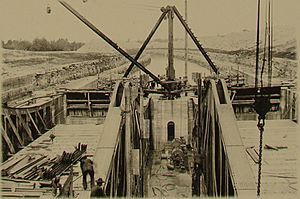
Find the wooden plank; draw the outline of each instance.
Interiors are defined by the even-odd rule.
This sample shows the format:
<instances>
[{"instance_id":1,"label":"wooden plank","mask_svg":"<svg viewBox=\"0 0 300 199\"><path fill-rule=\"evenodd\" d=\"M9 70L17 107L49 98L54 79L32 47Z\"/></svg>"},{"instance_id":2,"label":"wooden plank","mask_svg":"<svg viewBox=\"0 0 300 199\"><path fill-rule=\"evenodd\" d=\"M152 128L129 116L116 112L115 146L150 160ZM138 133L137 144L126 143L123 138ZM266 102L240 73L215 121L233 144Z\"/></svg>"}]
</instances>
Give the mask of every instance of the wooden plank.
<instances>
[{"instance_id":1,"label":"wooden plank","mask_svg":"<svg viewBox=\"0 0 300 199\"><path fill-rule=\"evenodd\" d=\"M67 99L66 101L67 103L71 102L76 103L85 103L92 102L96 103L109 104L110 102L110 100L108 99L90 99L88 96L88 99L80 100L82 99Z\"/></svg>"},{"instance_id":2,"label":"wooden plank","mask_svg":"<svg viewBox=\"0 0 300 199\"><path fill-rule=\"evenodd\" d=\"M43 125L45 130L47 130L48 129L42 117L39 112L38 110L37 113L37 114L41 121Z\"/></svg>"},{"instance_id":3,"label":"wooden plank","mask_svg":"<svg viewBox=\"0 0 300 199\"><path fill-rule=\"evenodd\" d=\"M13 173L18 170L22 168L30 161L30 157L26 155L25 158L23 158L19 161L12 167L10 169L10 173Z\"/></svg>"},{"instance_id":4,"label":"wooden plank","mask_svg":"<svg viewBox=\"0 0 300 199\"><path fill-rule=\"evenodd\" d=\"M109 112L106 118L103 129L103 133L99 141L94 158L94 162L102 162L102 164L95 165L95 175L101 177L106 180L109 178L108 173L116 144L118 136L119 128L119 126L121 122L121 112L119 107L111 107ZM105 160L107 161L102 161Z\"/></svg>"},{"instance_id":5,"label":"wooden plank","mask_svg":"<svg viewBox=\"0 0 300 199\"><path fill-rule=\"evenodd\" d=\"M8 193L2 192L1 195L3 197L23 197L21 198L26 197L35 197L39 198L40 197L42 193L37 193L21 192L6 192Z\"/></svg>"},{"instance_id":6,"label":"wooden plank","mask_svg":"<svg viewBox=\"0 0 300 199\"><path fill-rule=\"evenodd\" d=\"M239 131L236 121L236 119L231 105L224 104L220 104L220 105L216 107L220 124L222 131L223 131L222 134L223 143L227 146L232 145L243 145L241 137Z\"/></svg>"},{"instance_id":7,"label":"wooden plank","mask_svg":"<svg viewBox=\"0 0 300 199\"><path fill-rule=\"evenodd\" d=\"M27 123L25 122L20 113L19 110L16 109L15 112L16 110L17 116L20 120L20 121L23 125L23 126L29 137L32 142L34 140L32 136L32 133Z\"/></svg>"},{"instance_id":8,"label":"wooden plank","mask_svg":"<svg viewBox=\"0 0 300 199\"><path fill-rule=\"evenodd\" d=\"M41 133L38 128L36 124L29 111L28 110L27 108L27 114L32 122L39 135L41 135Z\"/></svg>"},{"instance_id":9,"label":"wooden plank","mask_svg":"<svg viewBox=\"0 0 300 199\"><path fill-rule=\"evenodd\" d=\"M90 97L90 93L87 93L87 99L88 97L87 101L89 113L89 116L92 117L92 113L91 104ZM109 102L108 101L108 103L109 103Z\"/></svg>"},{"instance_id":10,"label":"wooden plank","mask_svg":"<svg viewBox=\"0 0 300 199\"><path fill-rule=\"evenodd\" d=\"M292 182L297 180L293 178L297 175L297 142L297 124L290 120L266 120L264 135L264 143L272 144L274 146L288 146L288 148L279 150L264 150L263 154L263 158L264 162L262 166L262 196L270 194L276 194L278 193L283 194L296 193L291 189L287 185ZM252 145L258 144L259 140L259 135L258 130L256 125L258 121L239 121L238 124L242 138L244 143L249 143L248 147ZM249 165L251 165L254 174L257 179L257 165L252 162L252 159L248 158Z\"/></svg>"},{"instance_id":11,"label":"wooden plank","mask_svg":"<svg viewBox=\"0 0 300 199\"><path fill-rule=\"evenodd\" d=\"M13 156L13 157L9 159L3 163L2 164L0 168L2 170L7 170L11 168L17 164L22 160L27 157L25 156L17 157ZM0 179L3 180L3 178Z\"/></svg>"},{"instance_id":12,"label":"wooden plank","mask_svg":"<svg viewBox=\"0 0 300 199\"><path fill-rule=\"evenodd\" d=\"M212 94L209 100L210 100L209 104L210 104L211 123L211 141L212 139L211 145L211 149L212 169L212 174L213 188L212 186L213 194L216 195L217 195L217 188L216 171L216 164L215 160L216 158L216 154L215 147L216 149L215 136L216 131L215 122L216 117L215 110L215 105L220 103L219 99L217 95L217 91L215 83L213 81L212 86Z\"/></svg>"},{"instance_id":13,"label":"wooden plank","mask_svg":"<svg viewBox=\"0 0 300 199\"><path fill-rule=\"evenodd\" d=\"M22 167L17 170L15 169L11 171L12 176L13 175L16 175L16 178L18 178L18 175L15 174L19 174L23 172L23 171L27 171L29 169L27 168L33 167L31 166L37 163L43 159L47 157L45 156L37 157L36 155L34 160L28 160L29 162L24 165L22 165Z\"/></svg>"},{"instance_id":14,"label":"wooden plank","mask_svg":"<svg viewBox=\"0 0 300 199\"><path fill-rule=\"evenodd\" d=\"M227 155L228 155L229 165L232 177L234 187L236 187L236 189L237 193L238 193L243 190L252 190L255 195L256 191L255 179L250 167L249 163L247 159L245 151L243 146L228 146L230 147L226 147Z\"/></svg>"},{"instance_id":15,"label":"wooden plank","mask_svg":"<svg viewBox=\"0 0 300 199\"><path fill-rule=\"evenodd\" d=\"M246 150L248 154L257 165L258 162L258 155L254 149L253 147L249 147L247 148L246 149Z\"/></svg>"},{"instance_id":16,"label":"wooden plank","mask_svg":"<svg viewBox=\"0 0 300 199\"><path fill-rule=\"evenodd\" d=\"M223 149L221 135L220 137L221 132L220 134L221 131L219 130L218 134L219 132L219 177L220 175L219 179L220 195L222 195L223 190L222 186L223 187L222 181L224 177L224 175L222 171L223 169L223 163L222 165L223 161L222 150ZM220 129L220 127L218 124L218 128Z\"/></svg>"},{"instance_id":17,"label":"wooden plank","mask_svg":"<svg viewBox=\"0 0 300 199\"><path fill-rule=\"evenodd\" d=\"M10 140L10 139L7 134L7 133L3 128L1 124L1 133L3 138L7 144L9 148L10 153L14 154L16 152L14 147L11 141Z\"/></svg>"},{"instance_id":18,"label":"wooden plank","mask_svg":"<svg viewBox=\"0 0 300 199\"><path fill-rule=\"evenodd\" d=\"M111 91L103 91L88 89L72 89L63 91L65 93L91 93L110 94L113 92Z\"/></svg>"},{"instance_id":19,"label":"wooden plank","mask_svg":"<svg viewBox=\"0 0 300 199\"><path fill-rule=\"evenodd\" d=\"M19 134L16 127L15 126L12 120L9 115L7 115L4 111L4 115L5 113L7 120L8 118L8 121L11 126L16 137L18 141L21 145L22 146L24 146L24 143Z\"/></svg>"}]
</instances>

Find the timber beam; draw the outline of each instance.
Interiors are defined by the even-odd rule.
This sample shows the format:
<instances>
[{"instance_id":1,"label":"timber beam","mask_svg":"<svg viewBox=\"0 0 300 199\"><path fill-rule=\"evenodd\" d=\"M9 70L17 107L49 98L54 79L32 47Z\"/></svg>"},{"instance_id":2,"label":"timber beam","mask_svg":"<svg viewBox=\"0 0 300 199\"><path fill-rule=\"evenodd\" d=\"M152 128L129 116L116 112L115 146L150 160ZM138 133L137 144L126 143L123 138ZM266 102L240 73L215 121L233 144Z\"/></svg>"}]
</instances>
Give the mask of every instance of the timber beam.
<instances>
[{"instance_id":1,"label":"timber beam","mask_svg":"<svg viewBox=\"0 0 300 199\"><path fill-rule=\"evenodd\" d=\"M16 151L10 139L7 134L7 133L3 128L1 125L1 133L3 138L7 144L9 149L10 153L15 154L16 152Z\"/></svg>"},{"instance_id":2,"label":"timber beam","mask_svg":"<svg viewBox=\"0 0 300 199\"><path fill-rule=\"evenodd\" d=\"M19 111L20 110L16 110L17 116L22 124L24 128L27 133L27 134L32 142L34 139L33 139L31 130L28 125L28 123L26 123L26 120L25 122L21 115Z\"/></svg>"},{"instance_id":3,"label":"timber beam","mask_svg":"<svg viewBox=\"0 0 300 199\"><path fill-rule=\"evenodd\" d=\"M24 146L24 142L21 138L16 127L11 118L10 115L8 115L5 111L3 112L5 115L5 119L6 117L8 121L13 131L13 132L15 135L18 141L21 146Z\"/></svg>"},{"instance_id":4,"label":"timber beam","mask_svg":"<svg viewBox=\"0 0 300 199\"><path fill-rule=\"evenodd\" d=\"M34 126L37 131L39 135L42 135L36 124L29 111L27 109L27 114L29 117Z\"/></svg>"}]
</instances>

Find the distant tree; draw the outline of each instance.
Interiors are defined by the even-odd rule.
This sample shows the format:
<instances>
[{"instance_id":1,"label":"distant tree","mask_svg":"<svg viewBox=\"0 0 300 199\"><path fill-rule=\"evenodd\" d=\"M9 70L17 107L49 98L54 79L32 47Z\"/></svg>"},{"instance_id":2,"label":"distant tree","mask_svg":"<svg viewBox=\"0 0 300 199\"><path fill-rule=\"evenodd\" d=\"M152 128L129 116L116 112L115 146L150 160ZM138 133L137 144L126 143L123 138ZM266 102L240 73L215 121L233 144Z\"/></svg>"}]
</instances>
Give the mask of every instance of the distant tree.
<instances>
[{"instance_id":1,"label":"distant tree","mask_svg":"<svg viewBox=\"0 0 300 199\"><path fill-rule=\"evenodd\" d=\"M28 41L21 41L17 43L19 44L18 45L17 49L22 50L30 50L30 49L32 45L32 43Z\"/></svg>"},{"instance_id":2,"label":"distant tree","mask_svg":"<svg viewBox=\"0 0 300 199\"><path fill-rule=\"evenodd\" d=\"M58 39L55 43L56 43L56 49L54 49L60 51L64 51L68 50L69 46L69 43L67 39L63 39L62 38Z\"/></svg>"},{"instance_id":3,"label":"distant tree","mask_svg":"<svg viewBox=\"0 0 300 199\"><path fill-rule=\"evenodd\" d=\"M35 51L47 51L49 49L49 45L50 46L48 41L44 38L40 39L41 38L37 38L33 40L32 45L30 49L30 50Z\"/></svg>"},{"instance_id":4,"label":"distant tree","mask_svg":"<svg viewBox=\"0 0 300 199\"><path fill-rule=\"evenodd\" d=\"M44 38L36 38L31 42L23 40L9 40L5 43L3 40L1 43L3 48L8 49L22 50L39 51L75 51L85 44L84 43L78 42L70 42L66 39L61 38L55 41L56 40L49 41Z\"/></svg>"}]
</instances>

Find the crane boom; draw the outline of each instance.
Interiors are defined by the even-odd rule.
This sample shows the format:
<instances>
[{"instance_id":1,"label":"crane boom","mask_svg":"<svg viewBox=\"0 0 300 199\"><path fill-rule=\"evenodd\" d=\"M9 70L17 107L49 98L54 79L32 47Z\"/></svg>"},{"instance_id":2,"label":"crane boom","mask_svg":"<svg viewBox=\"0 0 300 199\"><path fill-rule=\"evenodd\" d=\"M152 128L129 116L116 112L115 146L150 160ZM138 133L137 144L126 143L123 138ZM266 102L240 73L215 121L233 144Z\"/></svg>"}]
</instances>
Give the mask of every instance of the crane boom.
<instances>
[{"instance_id":1,"label":"crane boom","mask_svg":"<svg viewBox=\"0 0 300 199\"><path fill-rule=\"evenodd\" d=\"M116 50L133 63L144 72L150 76L153 80L161 85L168 90L170 90L168 86L167 85L162 83L158 77L157 77L151 72L147 69L140 63L137 61L132 57L124 50L120 47L108 37L103 33L96 27L84 17L68 4L64 1L63 0L59 0L60 3L68 10L91 29L99 36L103 39L109 44Z\"/></svg>"},{"instance_id":2,"label":"crane boom","mask_svg":"<svg viewBox=\"0 0 300 199\"><path fill-rule=\"evenodd\" d=\"M165 16L166 16L167 12L163 12L155 25L151 31L147 38L138 52L134 59L137 60L138 60L141 55L151 39L154 34L158 28ZM126 71L123 77L127 77L132 69L134 65L134 63L132 62Z\"/></svg>"}]
</instances>

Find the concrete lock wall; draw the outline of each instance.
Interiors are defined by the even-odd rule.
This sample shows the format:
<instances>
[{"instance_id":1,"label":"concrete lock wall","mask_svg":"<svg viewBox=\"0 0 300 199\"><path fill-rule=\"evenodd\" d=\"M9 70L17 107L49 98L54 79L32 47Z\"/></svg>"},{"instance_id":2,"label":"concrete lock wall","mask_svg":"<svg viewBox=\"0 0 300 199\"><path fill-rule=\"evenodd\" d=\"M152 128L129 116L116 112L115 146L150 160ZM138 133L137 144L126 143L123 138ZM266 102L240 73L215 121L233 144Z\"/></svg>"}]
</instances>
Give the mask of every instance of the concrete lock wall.
<instances>
[{"instance_id":1,"label":"concrete lock wall","mask_svg":"<svg viewBox=\"0 0 300 199\"><path fill-rule=\"evenodd\" d=\"M172 121L175 125L175 138L178 138L183 135L185 139L188 140L188 105L187 100L181 99L177 99L175 100L153 100L154 104L152 112L152 119L153 117L152 123L153 127L154 149L158 150L162 148L164 143L168 142L168 123Z\"/></svg>"}]
</instances>

